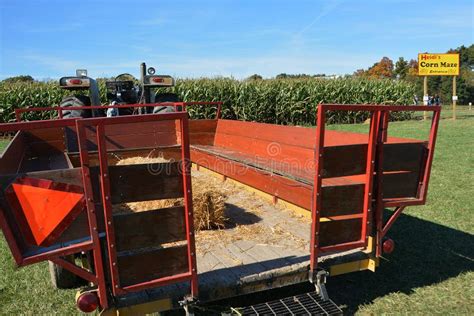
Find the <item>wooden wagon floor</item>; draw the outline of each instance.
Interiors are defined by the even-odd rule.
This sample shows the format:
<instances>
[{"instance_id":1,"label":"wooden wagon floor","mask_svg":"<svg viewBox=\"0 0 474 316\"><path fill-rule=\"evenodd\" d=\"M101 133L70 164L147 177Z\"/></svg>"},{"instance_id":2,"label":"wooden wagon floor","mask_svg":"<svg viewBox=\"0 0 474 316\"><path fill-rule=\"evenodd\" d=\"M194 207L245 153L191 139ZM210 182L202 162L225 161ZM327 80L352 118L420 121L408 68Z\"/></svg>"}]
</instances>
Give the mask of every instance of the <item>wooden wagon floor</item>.
<instances>
[{"instance_id":1,"label":"wooden wagon floor","mask_svg":"<svg viewBox=\"0 0 474 316\"><path fill-rule=\"evenodd\" d=\"M224 181L222 188L227 195L226 206L226 215L229 219L225 229L210 231L202 231L198 233L196 242L198 259L198 270L201 275L201 283L210 282L214 279L222 279L230 282L249 280L266 271L281 268L287 268L293 264L304 266L309 259L309 246L310 219L300 216L295 216L291 211L279 209L255 195Z\"/></svg>"},{"instance_id":2,"label":"wooden wagon floor","mask_svg":"<svg viewBox=\"0 0 474 316\"><path fill-rule=\"evenodd\" d=\"M199 297L201 301L214 300L233 296L306 281L309 264L309 256L310 218L272 204L260 197L227 181L223 182L218 178L202 172L193 170L193 177L205 177L211 184L218 185L226 196L226 214L228 221L225 228L217 230L201 231L196 234L197 259L199 278ZM134 299L141 301L171 296L175 299L180 299L190 291L187 283L147 291ZM329 259L335 259L350 254L362 252L357 250L320 257L320 262Z\"/></svg>"},{"instance_id":3,"label":"wooden wagon floor","mask_svg":"<svg viewBox=\"0 0 474 316\"><path fill-rule=\"evenodd\" d=\"M261 283L268 284L271 280L280 275L294 274L288 282L298 282L305 272L309 263L309 242L310 222L307 218L295 216L291 211L279 209L258 197L250 193L241 190L228 196L226 203L226 216L230 219L226 228L216 231L202 231L198 233L196 239L199 282L202 296L213 298L218 297L225 297L243 292L252 292L262 286ZM225 187L234 186L225 183Z\"/></svg>"}]
</instances>

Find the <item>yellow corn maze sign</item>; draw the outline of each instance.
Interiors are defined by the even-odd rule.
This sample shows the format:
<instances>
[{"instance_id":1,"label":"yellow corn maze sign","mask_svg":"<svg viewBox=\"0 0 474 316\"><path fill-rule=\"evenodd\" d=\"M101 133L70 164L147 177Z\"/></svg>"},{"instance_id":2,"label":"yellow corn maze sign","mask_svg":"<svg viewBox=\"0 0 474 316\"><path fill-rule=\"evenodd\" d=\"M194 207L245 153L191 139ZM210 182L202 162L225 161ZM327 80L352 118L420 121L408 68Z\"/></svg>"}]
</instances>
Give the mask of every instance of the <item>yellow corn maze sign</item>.
<instances>
[{"instance_id":1,"label":"yellow corn maze sign","mask_svg":"<svg viewBox=\"0 0 474 316\"><path fill-rule=\"evenodd\" d=\"M458 76L460 67L459 54L455 53L440 54L420 53L418 56L418 76Z\"/></svg>"}]
</instances>

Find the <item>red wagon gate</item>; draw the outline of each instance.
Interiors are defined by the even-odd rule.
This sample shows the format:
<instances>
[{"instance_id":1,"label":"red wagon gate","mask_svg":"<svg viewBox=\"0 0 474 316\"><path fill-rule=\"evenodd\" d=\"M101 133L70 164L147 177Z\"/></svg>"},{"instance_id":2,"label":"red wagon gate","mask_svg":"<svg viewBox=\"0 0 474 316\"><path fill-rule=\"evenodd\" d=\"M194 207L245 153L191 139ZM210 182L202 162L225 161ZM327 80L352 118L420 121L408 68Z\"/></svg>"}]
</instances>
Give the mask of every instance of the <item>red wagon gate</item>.
<instances>
[{"instance_id":1,"label":"red wagon gate","mask_svg":"<svg viewBox=\"0 0 474 316\"><path fill-rule=\"evenodd\" d=\"M390 112L407 111L407 106L340 105L320 104L318 108L315 156L315 167L312 206L312 217L310 271L310 280L315 282L318 255L334 251L340 251L367 247L370 236L375 236L376 257L381 256L382 240L390 227L407 205L420 205L425 203L440 113L439 107L429 109L433 114L428 141L416 141L399 143L393 138L389 142L387 135ZM325 119L327 111L366 111L370 113L370 124L367 142L359 145L341 146L325 143ZM392 216L384 225L383 212L385 207L397 207ZM426 107L409 107L414 111L427 111ZM345 233L336 234L330 233L336 231Z\"/></svg>"},{"instance_id":2,"label":"red wagon gate","mask_svg":"<svg viewBox=\"0 0 474 316\"><path fill-rule=\"evenodd\" d=\"M120 117L112 120L101 118L77 121L80 157L88 212L95 212L97 197L94 197L92 177L94 173L89 166L89 157L87 129L91 128L96 135L96 139L99 159L100 199L104 212L112 290L118 296L130 292L187 280L191 281L191 295L198 296L193 221L187 117L185 113L159 115L155 118L148 116ZM152 165L148 164L113 166L108 165L105 130L108 126L121 124L120 129L131 123L142 123L177 119L180 123L180 134L181 160L174 162L165 162ZM126 215L113 215L112 204L171 198L184 198L184 206L154 210ZM143 252L143 250L161 244L177 242L185 239L187 244Z\"/></svg>"},{"instance_id":3,"label":"red wagon gate","mask_svg":"<svg viewBox=\"0 0 474 316\"><path fill-rule=\"evenodd\" d=\"M43 129L60 130L64 134L66 129L76 133L79 145L80 167L60 170L24 172L12 168L11 174L2 175L0 182L7 198L1 198L0 223L18 266L22 266L46 260L50 260L84 279L97 285L100 306L105 310L108 306L108 288L116 296L168 284L189 281L192 297L197 297L198 292L192 205L187 112L111 118L73 119L15 123L1 126L0 131L18 131L17 137L26 137L26 132ZM140 134L139 125L148 125L147 130L166 147L172 147L180 150L180 156L176 161L148 164L109 166L107 149L114 146L116 140L129 136L131 129ZM171 198L183 198L183 206L126 214L114 214L111 209L114 204ZM88 251L92 252L93 268L86 269L66 260L65 256ZM40 150L53 150L49 155L64 154L49 147ZM67 236L70 226L74 226L74 236ZM32 196L38 196L36 205L32 205ZM17 142L13 142L9 150L16 150ZM18 213L27 218L18 221ZM36 221L29 221L29 216L35 217ZM110 132L106 137L106 128ZM98 158L91 160L91 155ZM53 211L57 216L50 216ZM103 244L107 250L102 249Z\"/></svg>"}]
</instances>

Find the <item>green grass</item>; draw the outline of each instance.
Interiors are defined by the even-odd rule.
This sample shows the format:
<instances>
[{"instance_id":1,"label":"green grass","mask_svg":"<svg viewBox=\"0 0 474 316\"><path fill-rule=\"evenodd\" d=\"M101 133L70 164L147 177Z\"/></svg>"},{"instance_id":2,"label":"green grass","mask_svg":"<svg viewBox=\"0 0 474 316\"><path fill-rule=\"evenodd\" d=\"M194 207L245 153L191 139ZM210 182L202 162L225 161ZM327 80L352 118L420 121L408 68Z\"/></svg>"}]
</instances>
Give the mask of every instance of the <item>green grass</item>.
<instances>
[{"instance_id":1,"label":"green grass","mask_svg":"<svg viewBox=\"0 0 474 316\"><path fill-rule=\"evenodd\" d=\"M458 111L458 120L452 121L450 111L444 111L440 126L427 204L423 206L407 208L387 235L396 241L396 250L384 259L376 274L368 271L333 277L328 280L328 289L331 297L349 313L372 314L414 314L418 315L441 314L470 315L474 313L474 111ZM73 303L75 290L54 290L50 285L46 263L18 269L14 268L13 261L4 239L0 236L0 314L36 313L41 314L70 314L77 313ZM389 130L390 135L416 138L426 135L430 121L407 121L390 123ZM330 127L341 130L363 131L367 130L367 125L339 125Z\"/></svg>"},{"instance_id":2,"label":"green grass","mask_svg":"<svg viewBox=\"0 0 474 316\"><path fill-rule=\"evenodd\" d=\"M0 154L2 153L5 148L8 144L9 141L8 140L0 139Z\"/></svg>"}]
</instances>

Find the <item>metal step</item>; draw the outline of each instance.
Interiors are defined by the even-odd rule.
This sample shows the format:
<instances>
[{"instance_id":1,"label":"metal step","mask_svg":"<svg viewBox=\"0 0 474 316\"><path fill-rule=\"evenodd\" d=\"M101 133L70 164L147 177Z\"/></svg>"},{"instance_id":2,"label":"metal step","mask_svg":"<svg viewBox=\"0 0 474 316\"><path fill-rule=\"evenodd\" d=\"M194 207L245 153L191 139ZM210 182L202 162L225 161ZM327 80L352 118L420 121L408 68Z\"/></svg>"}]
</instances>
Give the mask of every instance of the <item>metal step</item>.
<instances>
[{"instance_id":1,"label":"metal step","mask_svg":"<svg viewBox=\"0 0 474 316\"><path fill-rule=\"evenodd\" d=\"M322 300L320 296L314 292L310 292L264 303L248 306L243 308L238 311L241 315L343 315L342 310L331 300Z\"/></svg>"}]
</instances>

